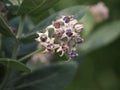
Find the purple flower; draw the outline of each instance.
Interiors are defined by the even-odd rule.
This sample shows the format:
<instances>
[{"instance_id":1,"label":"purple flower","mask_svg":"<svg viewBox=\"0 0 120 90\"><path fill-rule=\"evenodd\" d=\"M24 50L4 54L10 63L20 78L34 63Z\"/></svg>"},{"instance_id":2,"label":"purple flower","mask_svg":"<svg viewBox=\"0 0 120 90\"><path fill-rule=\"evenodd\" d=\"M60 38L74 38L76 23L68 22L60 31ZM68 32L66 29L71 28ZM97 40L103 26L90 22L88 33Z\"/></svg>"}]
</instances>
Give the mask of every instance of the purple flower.
<instances>
[{"instance_id":1,"label":"purple flower","mask_svg":"<svg viewBox=\"0 0 120 90\"><path fill-rule=\"evenodd\" d=\"M58 29L59 27L60 29L60 22L56 22L52 25L54 25L54 27Z\"/></svg>"},{"instance_id":2,"label":"purple flower","mask_svg":"<svg viewBox=\"0 0 120 90\"><path fill-rule=\"evenodd\" d=\"M63 44L62 46L62 50L65 51L69 50L68 49L68 45L67 44Z\"/></svg>"},{"instance_id":3,"label":"purple flower","mask_svg":"<svg viewBox=\"0 0 120 90\"><path fill-rule=\"evenodd\" d=\"M70 17L66 16L62 19L66 22L64 23L68 23L70 21Z\"/></svg>"},{"instance_id":4,"label":"purple flower","mask_svg":"<svg viewBox=\"0 0 120 90\"><path fill-rule=\"evenodd\" d=\"M76 51L77 50L72 49L70 53L70 55L72 58L78 56L78 55Z\"/></svg>"},{"instance_id":5,"label":"purple flower","mask_svg":"<svg viewBox=\"0 0 120 90\"><path fill-rule=\"evenodd\" d=\"M49 44L48 46L47 44L47 49L48 51L52 51L55 47L54 44Z\"/></svg>"},{"instance_id":6,"label":"purple flower","mask_svg":"<svg viewBox=\"0 0 120 90\"><path fill-rule=\"evenodd\" d=\"M71 29L67 29L69 30L66 30L66 34L69 38L70 37L74 34L71 32Z\"/></svg>"},{"instance_id":7,"label":"purple flower","mask_svg":"<svg viewBox=\"0 0 120 90\"><path fill-rule=\"evenodd\" d=\"M75 39L75 42L78 43L82 43L83 41L83 39L79 36L81 35L77 35Z\"/></svg>"}]
</instances>

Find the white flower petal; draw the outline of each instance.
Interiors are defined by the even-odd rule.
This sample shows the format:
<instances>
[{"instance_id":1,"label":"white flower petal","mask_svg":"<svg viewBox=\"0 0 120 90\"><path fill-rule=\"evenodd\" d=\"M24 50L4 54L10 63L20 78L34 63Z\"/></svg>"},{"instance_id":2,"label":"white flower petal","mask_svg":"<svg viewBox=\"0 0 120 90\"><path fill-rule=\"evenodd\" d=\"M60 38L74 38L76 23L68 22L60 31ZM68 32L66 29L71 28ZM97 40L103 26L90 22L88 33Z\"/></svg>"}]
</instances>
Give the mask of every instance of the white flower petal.
<instances>
[{"instance_id":1,"label":"white flower petal","mask_svg":"<svg viewBox=\"0 0 120 90\"><path fill-rule=\"evenodd\" d=\"M39 37L44 33L41 33L37 32L37 33L39 36Z\"/></svg>"},{"instance_id":2,"label":"white flower petal","mask_svg":"<svg viewBox=\"0 0 120 90\"><path fill-rule=\"evenodd\" d=\"M48 37L48 30L45 31L47 32L43 33Z\"/></svg>"},{"instance_id":3,"label":"white flower petal","mask_svg":"<svg viewBox=\"0 0 120 90\"><path fill-rule=\"evenodd\" d=\"M83 29L84 28L82 24L77 24L76 23L75 28L77 31L77 32L81 32Z\"/></svg>"},{"instance_id":4,"label":"white flower petal","mask_svg":"<svg viewBox=\"0 0 120 90\"><path fill-rule=\"evenodd\" d=\"M59 47L57 51L58 52L62 51L62 47Z\"/></svg>"},{"instance_id":5,"label":"white flower petal","mask_svg":"<svg viewBox=\"0 0 120 90\"><path fill-rule=\"evenodd\" d=\"M48 43L46 42L41 42L40 44L45 47L49 46L48 45Z\"/></svg>"},{"instance_id":6,"label":"white flower petal","mask_svg":"<svg viewBox=\"0 0 120 90\"><path fill-rule=\"evenodd\" d=\"M55 44L54 43L55 38L51 38L50 41L51 44Z\"/></svg>"},{"instance_id":7,"label":"white flower petal","mask_svg":"<svg viewBox=\"0 0 120 90\"><path fill-rule=\"evenodd\" d=\"M63 56L65 52L63 50L60 56L62 57Z\"/></svg>"},{"instance_id":8,"label":"white flower petal","mask_svg":"<svg viewBox=\"0 0 120 90\"><path fill-rule=\"evenodd\" d=\"M79 22L75 19L73 19L73 20L69 22L69 25L72 27Z\"/></svg>"},{"instance_id":9,"label":"white flower petal","mask_svg":"<svg viewBox=\"0 0 120 90\"><path fill-rule=\"evenodd\" d=\"M46 29L47 30L51 29L55 29L53 25L49 25Z\"/></svg>"},{"instance_id":10,"label":"white flower petal","mask_svg":"<svg viewBox=\"0 0 120 90\"><path fill-rule=\"evenodd\" d=\"M36 41L40 42L40 38L39 37L35 39Z\"/></svg>"}]
</instances>

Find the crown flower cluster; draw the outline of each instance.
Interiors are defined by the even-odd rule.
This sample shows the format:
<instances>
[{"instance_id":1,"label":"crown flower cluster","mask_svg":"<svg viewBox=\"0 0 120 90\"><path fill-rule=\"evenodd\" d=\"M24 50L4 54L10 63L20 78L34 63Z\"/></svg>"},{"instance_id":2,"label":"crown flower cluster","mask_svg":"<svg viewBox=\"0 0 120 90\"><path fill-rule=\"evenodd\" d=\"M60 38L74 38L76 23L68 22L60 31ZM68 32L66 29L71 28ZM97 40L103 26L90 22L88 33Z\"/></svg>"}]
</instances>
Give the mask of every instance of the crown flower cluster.
<instances>
[{"instance_id":1,"label":"crown flower cluster","mask_svg":"<svg viewBox=\"0 0 120 90\"><path fill-rule=\"evenodd\" d=\"M46 49L42 52L44 53L55 52L59 52L61 57L62 56L65 54L69 55L70 59L71 58L78 56L77 49L78 44L82 43L83 42L83 38L80 35L80 33L83 29L84 28L82 24L79 24L77 20L72 16L62 16L61 18L57 19L58 20L51 22L53 23L45 28L45 32L44 33L38 32L36 33L40 36L35 39L35 40L39 42L41 45L41 46L45 48ZM50 31L53 31L53 33L50 33Z\"/></svg>"}]
</instances>

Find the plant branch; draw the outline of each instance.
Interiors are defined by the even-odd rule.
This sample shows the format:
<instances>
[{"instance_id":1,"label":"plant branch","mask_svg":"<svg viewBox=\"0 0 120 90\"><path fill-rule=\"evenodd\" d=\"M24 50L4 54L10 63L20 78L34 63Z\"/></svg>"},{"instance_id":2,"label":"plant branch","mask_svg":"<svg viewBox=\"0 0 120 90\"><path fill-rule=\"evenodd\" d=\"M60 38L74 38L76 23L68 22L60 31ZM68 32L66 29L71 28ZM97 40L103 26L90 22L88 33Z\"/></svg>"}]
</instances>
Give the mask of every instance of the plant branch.
<instances>
[{"instance_id":1,"label":"plant branch","mask_svg":"<svg viewBox=\"0 0 120 90\"><path fill-rule=\"evenodd\" d=\"M13 59L16 59L18 50L19 48L19 43L20 42L16 41L13 49L12 56Z\"/></svg>"},{"instance_id":2,"label":"plant branch","mask_svg":"<svg viewBox=\"0 0 120 90\"><path fill-rule=\"evenodd\" d=\"M30 57L35 54L44 50L44 48L41 48L37 50L23 57L19 59L18 60L18 61L22 61Z\"/></svg>"},{"instance_id":3,"label":"plant branch","mask_svg":"<svg viewBox=\"0 0 120 90\"><path fill-rule=\"evenodd\" d=\"M16 38L17 36L17 38L21 37L23 30L24 24L24 20L25 16L21 16L20 19L19 27L18 30Z\"/></svg>"}]
</instances>

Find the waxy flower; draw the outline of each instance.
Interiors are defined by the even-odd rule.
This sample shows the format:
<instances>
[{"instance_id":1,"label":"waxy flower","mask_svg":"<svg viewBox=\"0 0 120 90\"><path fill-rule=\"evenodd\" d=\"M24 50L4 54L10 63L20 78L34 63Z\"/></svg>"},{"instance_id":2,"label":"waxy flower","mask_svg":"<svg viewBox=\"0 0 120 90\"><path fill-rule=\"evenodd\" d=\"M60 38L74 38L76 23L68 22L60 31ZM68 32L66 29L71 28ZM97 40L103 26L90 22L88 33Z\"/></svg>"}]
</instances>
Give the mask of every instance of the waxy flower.
<instances>
[{"instance_id":1,"label":"waxy flower","mask_svg":"<svg viewBox=\"0 0 120 90\"><path fill-rule=\"evenodd\" d=\"M65 52L67 52L69 49L69 47L67 43L62 43L58 49L57 52L62 52L60 56L63 56Z\"/></svg>"},{"instance_id":2,"label":"waxy flower","mask_svg":"<svg viewBox=\"0 0 120 90\"><path fill-rule=\"evenodd\" d=\"M39 37L35 39L37 41L41 43L41 45L43 45L51 40L50 39L48 36L48 31L44 32L46 33L41 33L37 32L37 33L39 36Z\"/></svg>"},{"instance_id":3,"label":"waxy flower","mask_svg":"<svg viewBox=\"0 0 120 90\"><path fill-rule=\"evenodd\" d=\"M50 52L54 52L55 50L55 49L59 48L59 44L55 44L54 42L55 38L52 38L48 40L50 41L43 44L41 45L46 48L43 52L44 53Z\"/></svg>"},{"instance_id":4,"label":"waxy flower","mask_svg":"<svg viewBox=\"0 0 120 90\"><path fill-rule=\"evenodd\" d=\"M63 16L57 20L52 22L53 23L45 28L46 31L44 33L40 33L38 32L36 33L40 36L39 37L35 39L46 49L42 52L44 53L55 52L59 53L57 52L61 52L60 56L63 56L64 54L68 54L70 58L72 58L78 56L77 49L77 45L83 42L83 40L80 35L79 33L84 29L82 28L84 28L82 24L78 24L80 23L72 16ZM51 30L55 31L53 33L53 35L50 35L52 37L49 37L49 32ZM70 44L72 43L74 42L74 44Z\"/></svg>"},{"instance_id":5,"label":"waxy flower","mask_svg":"<svg viewBox=\"0 0 120 90\"><path fill-rule=\"evenodd\" d=\"M72 58L73 58L77 56L78 56L78 52L77 54L76 49L77 48L73 47L70 52L71 59Z\"/></svg>"}]
</instances>

